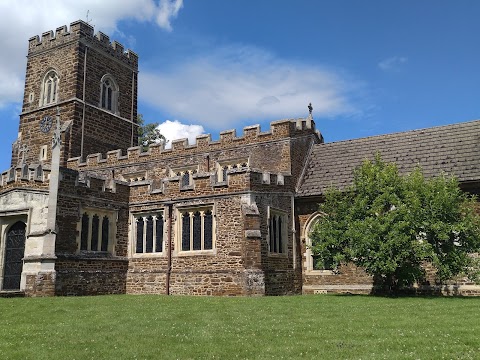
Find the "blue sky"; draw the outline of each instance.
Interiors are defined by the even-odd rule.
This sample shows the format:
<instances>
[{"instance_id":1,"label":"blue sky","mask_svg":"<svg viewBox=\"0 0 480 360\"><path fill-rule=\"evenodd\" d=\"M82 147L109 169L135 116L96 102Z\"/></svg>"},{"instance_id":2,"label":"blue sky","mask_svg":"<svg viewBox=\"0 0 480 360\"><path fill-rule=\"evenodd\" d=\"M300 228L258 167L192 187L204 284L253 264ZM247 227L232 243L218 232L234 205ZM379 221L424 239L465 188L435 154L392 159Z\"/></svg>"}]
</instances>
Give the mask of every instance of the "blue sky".
<instances>
[{"instance_id":1,"label":"blue sky","mask_svg":"<svg viewBox=\"0 0 480 360\"><path fill-rule=\"evenodd\" d=\"M327 142L480 119L480 41L480 2L475 0L442 1L334 0L255 0L230 1L222 0L118 0L50 1L0 0L0 28L2 32L0 64L0 116L3 126L0 135L0 168L8 169L12 142L16 139L21 105L28 38L79 19L91 21L97 31L102 31L140 55L139 111L148 122L158 122L167 138L193 137L202 132L211 133L214 140L220 131L235 128L239 136L244 126L258 124L266 131L273 120L308 116L307 104L312 101L315 122Z\"/></svg>"}]
</instances>

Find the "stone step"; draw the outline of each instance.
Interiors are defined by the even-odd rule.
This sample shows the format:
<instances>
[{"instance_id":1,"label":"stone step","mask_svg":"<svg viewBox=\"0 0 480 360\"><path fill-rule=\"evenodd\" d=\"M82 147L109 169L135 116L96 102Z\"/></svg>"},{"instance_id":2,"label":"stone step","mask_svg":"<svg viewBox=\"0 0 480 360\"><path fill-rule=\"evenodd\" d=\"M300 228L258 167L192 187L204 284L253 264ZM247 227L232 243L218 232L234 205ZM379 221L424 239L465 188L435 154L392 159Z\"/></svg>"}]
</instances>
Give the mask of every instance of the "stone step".
<instances>
[{"instance_id":1,"label":"stone step","mask_svg":"<svg viewBox=\"0 0 480 360\"><path fill-rule=\"evenodd\" d=\"M0 298L4 298L19 297L25 297L25 295L24 291L18 290L1 290L0 293Z\"/></svg>"}]
</instances>

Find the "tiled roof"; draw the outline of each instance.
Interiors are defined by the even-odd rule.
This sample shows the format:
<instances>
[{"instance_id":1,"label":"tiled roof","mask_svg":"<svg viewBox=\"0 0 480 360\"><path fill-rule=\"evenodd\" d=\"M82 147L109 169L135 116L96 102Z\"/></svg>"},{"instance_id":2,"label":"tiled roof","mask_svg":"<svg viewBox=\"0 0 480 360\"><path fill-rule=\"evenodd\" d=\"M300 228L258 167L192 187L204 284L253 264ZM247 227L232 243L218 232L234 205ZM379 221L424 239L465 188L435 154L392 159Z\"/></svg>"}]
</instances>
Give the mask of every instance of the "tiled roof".
<instances>
[{"instance_id":1,"label":"tiled roof","mask_svg":"<svg viewBox=\"0 0 480 360\"><path fill-rule=\"evenodd\" d=\"M413 170L418 163L421 167L425 176L434 176L444 172L448 174L453 174L461 181L480 180L480 120L463 123L357 139L314 145L308 161L302 181L296 196L306 196L319 195L332 185L338 188L343 188L351 184L353 180L353 170L360 165L365 158L373 159L376 152L380 153L384 161L397 163L400 173L407 173Z\"/></svg>"}]
</instances>

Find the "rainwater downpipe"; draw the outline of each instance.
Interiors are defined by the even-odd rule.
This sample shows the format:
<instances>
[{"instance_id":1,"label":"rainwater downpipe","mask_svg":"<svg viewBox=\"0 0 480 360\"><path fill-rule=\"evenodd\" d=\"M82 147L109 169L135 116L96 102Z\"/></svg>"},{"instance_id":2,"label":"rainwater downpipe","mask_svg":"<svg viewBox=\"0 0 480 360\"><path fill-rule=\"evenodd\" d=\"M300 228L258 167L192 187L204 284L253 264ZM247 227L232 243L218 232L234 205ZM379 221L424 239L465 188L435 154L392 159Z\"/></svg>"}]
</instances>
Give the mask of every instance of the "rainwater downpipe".
<instances>
[{"instance_id":1,"label":"rainwater downpipe","mask_svg":"<svg viewBox=\"0 0 480 360\"><path fill-rule=\"evenodd\" d=\"M168 244L167 253L167 262L166 283L165 287L166 289L166 295L170 295L170 280L172 264L172 241L171 241L173 208L173 204L171 203L167 203L168 209L167 232L167 240Z\"/></svg>"},{"instance_id":2,"label":"rainwater downpipe","mask_svg":"<svg viewBox=\"0 0 480 360\"><path fill-rule=\"evenodd\" d=\"M81 141L81 150L80 157L83 162L84 158L84 139L85 119L85 114L86 110L85 97L86 79L87 61L88 46L85 47L84 63L83 84L83 92L82 99L83 103L82 120Z\"/></svg>"},{"instance_id":3,"label":"rainwater downpipe","mask_svg":"<svg viewBox=\"0 0 480 360\"><path fill-rule=\"evenodd\" d=\"M132 86L131 93L132 91L131 108L131 120L132 124L131 135L131 142L130 146L133 147L134 145L134 127L135 129L134 122L134 100L135 96L134 92L135 88L135 73L136 72L132 71Z\"/></svg>"}]
</instances>

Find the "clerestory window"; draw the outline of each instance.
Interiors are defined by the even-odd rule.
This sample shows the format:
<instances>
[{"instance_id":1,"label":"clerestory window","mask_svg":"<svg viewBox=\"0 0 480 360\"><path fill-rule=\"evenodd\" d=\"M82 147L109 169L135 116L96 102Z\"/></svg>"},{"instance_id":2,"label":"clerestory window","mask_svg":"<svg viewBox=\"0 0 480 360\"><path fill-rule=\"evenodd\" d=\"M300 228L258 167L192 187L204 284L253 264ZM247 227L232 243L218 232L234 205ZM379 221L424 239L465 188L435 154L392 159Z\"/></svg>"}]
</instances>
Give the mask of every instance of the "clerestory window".
<instances>
[{"instance_id":1,"label":"clerestory window","mask_svg":"<svg viewBox=\"0 0 480 360\"><path fill-rule=\"evenodd\" d=\"M216 168L216 175L215 173L217 183L223 182L227 182L228 177L228 173L237 170L243 170L247 168L248 168L248 159L242 159L240 160L230 161L226 161L218 162Z\"/></svg>"},{"instance_id":2,"label":"clerestory window","mask_svg":"<svg viewBox=\"0 0 480 360\"><path fill-rule=\"evenodd\" d=\"M213 208L211 207L203 207L199 208L185 209L180 210L179 223L179 236L180 248L182 252L190 252L208 250L213 250L215 246L214 226L215 227L214 221Z\"/></svg>"},{"instance_id":3,"label":"clerestory window","mask_svg":"<svg viewBox=\"0 0 480 360\"><path fill-rule=\"evenodd\" d=\"M118 87L113 77L107 74L103 76L101 81L100 102L100 107L110 112L114 113L118 113Z\"/></svg>"},{"instance_id":4,"label":"clerestory window","mask_svg":"<svg viewBox=\"0 0 480 360\"><path fill-rule=\"evenodd\" d=\"M49 70L43 79L41 89L40 106L43 106L56 103L58 98L59 80L58 74L53 70Z\"/></svg>"},{"instance_id":5,"label":"clerestory window","mask_svg":"<svg viewBox=\"0 0 480 360\"><path fill-rule=\"evenodd\" d=\"M194 187L194 183L193 179L195 174L197 174L198 170L198 165L197 167L193 167L178 169L172 169L171 172L171 176L174 177L178 177L180 186L180 190L192 190Z\"/></svg>"}]
</instances>

